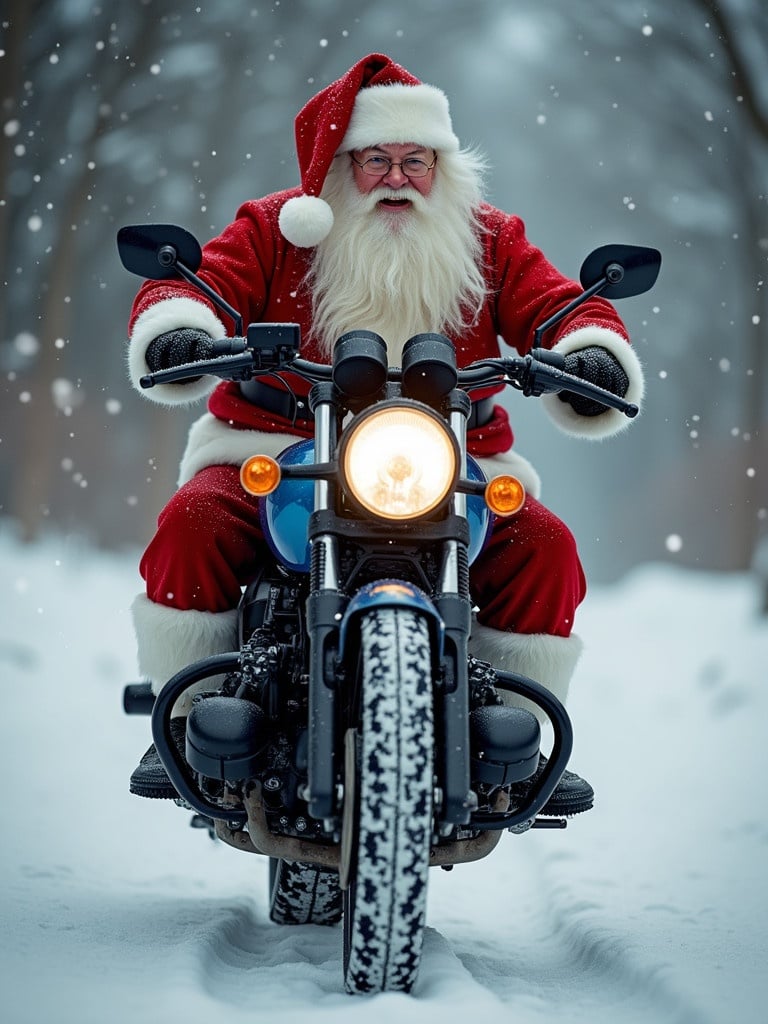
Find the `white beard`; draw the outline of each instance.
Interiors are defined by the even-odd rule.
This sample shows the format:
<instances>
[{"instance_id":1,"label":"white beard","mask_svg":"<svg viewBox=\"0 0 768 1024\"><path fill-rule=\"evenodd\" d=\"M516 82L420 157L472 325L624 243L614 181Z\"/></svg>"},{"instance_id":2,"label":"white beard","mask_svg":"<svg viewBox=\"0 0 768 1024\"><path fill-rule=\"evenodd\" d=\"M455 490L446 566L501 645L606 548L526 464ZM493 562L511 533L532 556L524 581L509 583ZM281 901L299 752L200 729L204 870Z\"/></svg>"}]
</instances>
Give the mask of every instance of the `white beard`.
<instances>
[{"instance_id":1,"label":"white beard","mask_svg":"<svg viewBox=\"0 0 768 1024\"><path fill-rule=\"evenodd\" d=\"M316 248L309 277L313 300L313 334L326 358L330 359L336 338L353 329L373 330L387 341L389 365L400 365L404 342L419 332L436 332L457 336L477 318L486 292L481 263L482 246L475 211L479 203L482 163L472 154L440 155L432 188L427 198L408 185L395 192L381 187L363 196L354 185L347 154L342 154L330 171L322 194L334 211L334 225L329 237ZM388 211L376 204L387 196L412 201L411 209Z\"/></svg>"}]
</instances>

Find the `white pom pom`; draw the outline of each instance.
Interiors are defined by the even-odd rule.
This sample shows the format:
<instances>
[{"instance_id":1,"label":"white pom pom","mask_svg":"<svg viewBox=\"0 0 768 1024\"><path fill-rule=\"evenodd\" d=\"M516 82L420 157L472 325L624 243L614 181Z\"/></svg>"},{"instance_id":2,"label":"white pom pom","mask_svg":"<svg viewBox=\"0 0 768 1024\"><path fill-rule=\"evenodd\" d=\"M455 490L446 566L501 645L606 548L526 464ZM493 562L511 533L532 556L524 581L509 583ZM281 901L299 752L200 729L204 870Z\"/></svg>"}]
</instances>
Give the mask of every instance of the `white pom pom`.
<instances>
[{"instance_id":1,"label":"white pom pom","mask_svg":"<svg viewBox=\"0 0 768 1024\"><path fill-rule=\"evenodd\" d=\"M289 199L283 206L279 215L279 228L284 237L295 246L305 248L316 246L328 236L333 224L333 212L326 201L318 197L302 195Z\"/></svg>"}]
</instances>

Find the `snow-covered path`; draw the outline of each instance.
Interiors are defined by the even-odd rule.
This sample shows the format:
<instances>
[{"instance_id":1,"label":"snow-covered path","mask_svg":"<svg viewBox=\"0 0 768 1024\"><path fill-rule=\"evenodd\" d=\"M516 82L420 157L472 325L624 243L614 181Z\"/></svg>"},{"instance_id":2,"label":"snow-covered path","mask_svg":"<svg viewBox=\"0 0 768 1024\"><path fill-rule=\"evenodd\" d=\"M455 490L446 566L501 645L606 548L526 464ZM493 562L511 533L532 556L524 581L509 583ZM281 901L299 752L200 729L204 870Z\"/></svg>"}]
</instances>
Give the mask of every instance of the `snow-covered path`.
<instances>
[{"instance_id":1,"label":"snow-covered path","mask_svg":"<svg viewBox=\"0 0 768 1024\"><path fill-rule=\"evenodd\" d=\"M99 554L76 541L56 537L32 547L19 547L6 528L0 535L3 606L0 627L3 711L0 720L3 837L0 849L3 883L0 922L0 1011L6 1024L123 1022L298 1021L457 1021L489 1014L521 1024L552 1022L713 1024L765 1022L768 1002L768 824L765 813L768 627L758 616L759 594L748 577L698 574L655 566L638 570L621 585L593 591L580 615L579 630L588 643L569 708L578 729L573 763L597 788L598 807L562 831L505 837L486 861L431 873L427 932L421 974L413 996L387 995L355 1000L341 993L340 929L279 929L266 919L267 861L243 855L188 829L188 814L168 804L137 800L127 793L127 778L148 741L148 720L121 714L121 685L136 675L127 605L138 588L134 557Z\"/></svg>"}]
</instances>

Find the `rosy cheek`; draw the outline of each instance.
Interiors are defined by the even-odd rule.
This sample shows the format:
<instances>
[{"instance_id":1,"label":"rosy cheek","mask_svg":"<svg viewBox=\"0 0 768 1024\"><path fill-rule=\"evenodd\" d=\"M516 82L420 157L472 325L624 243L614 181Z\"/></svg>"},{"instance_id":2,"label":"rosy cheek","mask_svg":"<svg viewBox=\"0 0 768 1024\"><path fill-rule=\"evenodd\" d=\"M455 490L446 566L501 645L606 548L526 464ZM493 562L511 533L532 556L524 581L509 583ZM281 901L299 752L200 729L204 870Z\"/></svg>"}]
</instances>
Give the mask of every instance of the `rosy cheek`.
<instances>
[{"instance_id":1,"label":"rosy cheek","mask_svg":"<svg viewBox=\"0 0 768 1024\"><path fill-rule=\"evenodd\" d=\"M433 182L432 173L421 179L417 179L416 184L418 190L423 196L427 197L431 190Z\"/></svg>"},{"instance_id":2,"label":"rosy cheek","mask_svg":"<svg viewBox=\"0 0 768 1024\"><path fill-rule=\"evenodd\" d=\"M360 171L357 168L354 173L354 181L359 192L363 195L367 195L371 190L376 181L369 176L365 175Z\"/></svg>"}]
</instances>

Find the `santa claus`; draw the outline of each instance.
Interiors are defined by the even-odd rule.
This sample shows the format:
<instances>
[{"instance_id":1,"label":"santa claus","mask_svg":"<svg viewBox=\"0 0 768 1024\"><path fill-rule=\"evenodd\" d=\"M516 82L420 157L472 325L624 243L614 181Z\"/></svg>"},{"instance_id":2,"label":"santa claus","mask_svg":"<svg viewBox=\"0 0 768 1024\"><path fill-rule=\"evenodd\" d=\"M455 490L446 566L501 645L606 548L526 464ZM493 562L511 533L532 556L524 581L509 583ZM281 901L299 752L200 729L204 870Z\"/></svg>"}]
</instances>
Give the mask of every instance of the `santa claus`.
<instances>
[{"instance_id":1,"label":"santa claus","mask_svg":"<svg viewBox=\"0 0 768 1024\"><path fill-rule=\"evenodd\" d=\"M419 332L436 331L453 340L459 365L499 354L499 338L523 355L531 348L534 326L579 295L580 286L562 275L526 237L523 222L483 201L484 161L476 152L459 147L444 92L419 80L384 55L371 54L309 100L295 120L301 187L245 202L232 223L204 247L200 276L251 322L295 322L301 327L303 357L328 362L336 338L354 328L374 331L387 340L390 363L397 366L404 341ZM236 605L264 550L253 499L239 485L239 465L255 451L274 454L312 430L306 382L285 373L282 379L218 383L212 378L157 386L143 394L169 406L208 397L208 411L193 425L181 466L179 489L159 516L158 529L140 563L147 590L133 604L140 668L156 689L190 661L236 647ZM475 393L467 443L488 472L512 471L526 483L528 499L516 518L499 521L471 573L472 596L478 608L470 642L472 653L498 667L538 679L564 701L582 644L573 632L575 612L585 593L584 575L570 530L538 500L541 485L534 469L515 451L508 416L490 391ZM148 372L206 357L211 340L228 334L214 306L185 282L147 282L136 297L130 321L129 369L134 385ZM565 356L567 370L639 404L643 393L643 375L622 323L609 302L593 297L565 318L544 339ZM629 423L620 413L563 391L542 399L556 424L570 434L604 439ZM548 814L574 813L592 805L592 790L586 782L569 773L546 808ZM176 796L152 748L132 777L132 791L149 796Z\"/></svg>"}]
</instances>

